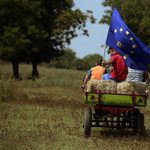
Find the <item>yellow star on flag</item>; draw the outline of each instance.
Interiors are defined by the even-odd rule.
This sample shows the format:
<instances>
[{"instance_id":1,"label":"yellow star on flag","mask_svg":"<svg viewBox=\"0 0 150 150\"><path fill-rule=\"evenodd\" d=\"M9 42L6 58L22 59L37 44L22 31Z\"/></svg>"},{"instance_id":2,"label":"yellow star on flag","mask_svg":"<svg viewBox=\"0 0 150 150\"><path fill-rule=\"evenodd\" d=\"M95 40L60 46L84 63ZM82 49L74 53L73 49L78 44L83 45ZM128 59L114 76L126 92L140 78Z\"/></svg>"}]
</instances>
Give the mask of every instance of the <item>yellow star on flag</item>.
<instances>
[{"instance_id":1,"label":"yellow star on flag","mask_svg":"<svg viewBox=\"0 0 150 150\"><path fill-rule=\"evenodd\" d=\"M120 28L121 33L123 30L123 28Z\"/></svg>"},{"instance_id":2,"label":"yellow star on flag","mask_svg":"<svg viewBox=\"0 0 150 150\"><path fill-rule=\"evenodd\" d=\"M127 34L128 36L129 32L127 30L125 34Z\"/></svg>"},{"instance_id":3,"label":"yellow star on flag","mask_svg":"<svg viewBox=\"0 0 150 150\"><path fill-rule=\"evenodd\" d=\"M131 51L129 52L133 54L134 52L135 51Z\"/></svg>"},{"instance_id":4,"label":"yellow star on flag","mask_svg":"<svg viewBox=\"0 0 150 150\"><path fill-rule=\"evenodd\" d=\"M127 56L129 57L128 53Z\"/></svg>"},{"instance_id":5,"label":"yellow star on flag","mask_svg":"<svg viewBox=\"0 0 150 150\"><path fill-rule=\"evenodd\" d=\"M130 40L133 41L133 37L130 37Z\"/></svg>"},{"instance_id":6,"label":"yellow star on flag","mask_svg":"<svg viewBox=\"0 0 150 150\"><path fill-rule=\"evenodd\" d=\"M125 56L122 57L126 60L127 57Z\"/></svg>"},{"instance_id":7,"label":"yellow star on flag","mask_svg":"<svg viewBox=\"0 0 150 150\"><path fill-rule=\"evenodd\" d=\"M134 45L132 45L132 48L136 48L136 46Z\"/></svg>"},{"instance_id":8,"label":"yellow star on flag","mask_svg":"<svg viewBox=\"0 0 150 150\"><path fill-rule=\"evenodd\" d=\"M116 34L117 30L117 29L115 29L114 31Z\"/></svg>"}]
</instances>

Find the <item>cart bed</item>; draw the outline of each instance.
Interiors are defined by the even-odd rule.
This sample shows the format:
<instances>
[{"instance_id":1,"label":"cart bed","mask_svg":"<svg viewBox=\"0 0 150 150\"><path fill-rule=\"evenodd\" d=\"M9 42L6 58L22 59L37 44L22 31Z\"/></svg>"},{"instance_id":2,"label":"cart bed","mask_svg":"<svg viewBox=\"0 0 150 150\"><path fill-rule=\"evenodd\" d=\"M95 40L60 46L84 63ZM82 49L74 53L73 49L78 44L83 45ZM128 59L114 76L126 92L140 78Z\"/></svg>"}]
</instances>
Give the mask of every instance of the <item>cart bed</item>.
<instances>
[{"instance_id":1,"label":"cart bed","mask_svg":"<svg viewBox=\"0 0 150 150\"><path fill-rule=\"evenodd\" d=\"M110 93L102 93L99 91L98 93L94 92L84 92L84 97L85 103L90 104L96 104L117 106L138 106L145 107L147 104L147 95L135 95L134 93L130 94L126 94Z\"/></svg>"}]
</instances>

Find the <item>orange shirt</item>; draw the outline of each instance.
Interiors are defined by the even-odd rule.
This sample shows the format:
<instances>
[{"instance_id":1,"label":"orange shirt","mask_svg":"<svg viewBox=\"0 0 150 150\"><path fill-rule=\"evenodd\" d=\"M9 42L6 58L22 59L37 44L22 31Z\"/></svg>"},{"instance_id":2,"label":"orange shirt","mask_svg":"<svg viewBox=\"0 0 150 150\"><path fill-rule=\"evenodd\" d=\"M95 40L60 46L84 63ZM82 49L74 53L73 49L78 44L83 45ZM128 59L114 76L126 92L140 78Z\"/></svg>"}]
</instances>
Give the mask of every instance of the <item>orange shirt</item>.
<instances>
[{"instance_id":1,"label":"orange shirt","mask_svg":"<svg viewBox=\"0 0 150 150\"><path fill-rule=\"evenodd\" d=\"M100 80L102 79L102 67L101 66L98 66L91 68L87 75L92 77L91 78L91 79ZM103 68L103 75L105 72L105 68Z\"/></svg>"}]
</instances>

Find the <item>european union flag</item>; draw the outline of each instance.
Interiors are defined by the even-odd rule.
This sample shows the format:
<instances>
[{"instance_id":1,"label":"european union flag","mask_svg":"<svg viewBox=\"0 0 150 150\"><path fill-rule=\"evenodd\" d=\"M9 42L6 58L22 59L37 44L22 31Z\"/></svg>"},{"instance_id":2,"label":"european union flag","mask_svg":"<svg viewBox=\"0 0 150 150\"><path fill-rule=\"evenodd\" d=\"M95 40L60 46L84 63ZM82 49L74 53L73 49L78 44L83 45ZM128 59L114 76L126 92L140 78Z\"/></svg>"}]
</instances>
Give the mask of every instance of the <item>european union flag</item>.
<instances>
[{"instance_id":1,"label":"european union flag","mask_svg":"<svg viewBox=\"0 0 150 150\"><path fill-rule=\"evenodd\" d=\"M146 70L146 64L149 64L150 62L150 48L140 41L129 29L120 16L120 15L116 8L114 8L108 33L107 37L106 44L114 49L121 54L127 67L138 70Z\"/></svg>"}]
</instances>

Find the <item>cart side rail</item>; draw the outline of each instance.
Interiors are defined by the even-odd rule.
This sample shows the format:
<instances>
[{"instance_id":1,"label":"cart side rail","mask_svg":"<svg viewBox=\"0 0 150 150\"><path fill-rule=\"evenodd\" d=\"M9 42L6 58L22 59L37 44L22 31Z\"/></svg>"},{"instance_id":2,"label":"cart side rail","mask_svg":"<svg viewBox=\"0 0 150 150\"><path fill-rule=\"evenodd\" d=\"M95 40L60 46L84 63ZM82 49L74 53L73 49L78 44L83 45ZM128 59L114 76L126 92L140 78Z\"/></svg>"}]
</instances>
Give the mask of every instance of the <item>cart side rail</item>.
<instances>
[{"instance_id":1,"label":"cart side rail","mask_svg":"<svg viewBox=\"0 0 150 150\"><path fill-rule=\"evenodd\" d=\"M135 95L134 93L130 94L126 94L110 93L101 93L100 90L97 94L97 92L84 92L84 97L85 103L92 104L110 105L129 106L138 106L145 107L147 104L147 95Z\"/></svg>"}]
</instances>

